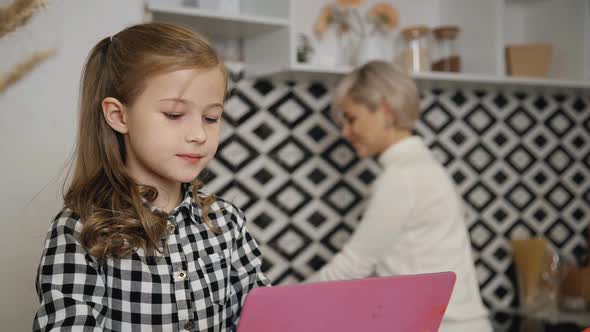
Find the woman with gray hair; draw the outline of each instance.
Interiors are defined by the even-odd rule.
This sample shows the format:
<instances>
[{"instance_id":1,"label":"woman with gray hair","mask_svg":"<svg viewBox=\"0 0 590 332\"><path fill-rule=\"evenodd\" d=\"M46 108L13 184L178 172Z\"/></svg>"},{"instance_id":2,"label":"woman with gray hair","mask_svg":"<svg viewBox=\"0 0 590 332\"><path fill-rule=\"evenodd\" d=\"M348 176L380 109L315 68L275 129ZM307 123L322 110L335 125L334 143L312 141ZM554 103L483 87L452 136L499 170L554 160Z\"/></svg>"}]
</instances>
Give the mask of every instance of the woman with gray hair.
<instances>
[{"instance_id":1,"label":"woman with gray hair","mask_svg":"<svg viewBox=\"0 0 590 332\"><path fill-rule=\"evenodd\" d=\"M372 61L353 71L340 82L335 91L332 105L335 117L340 120L342 133L361 157L378 156L384 170L374 182L371 196L362 219L348 243L343 248L329 263L309 279L309 281L343 280L376 276L404 275L448 271L456 272L457 281L439 331L492 331L491 326L481 299L473 262L461 201L449 176L419 136L412 135L412 130L419 116L419 95L415 84L411 78L391 64L381 61Z\"/></svg>"}]
</instances>

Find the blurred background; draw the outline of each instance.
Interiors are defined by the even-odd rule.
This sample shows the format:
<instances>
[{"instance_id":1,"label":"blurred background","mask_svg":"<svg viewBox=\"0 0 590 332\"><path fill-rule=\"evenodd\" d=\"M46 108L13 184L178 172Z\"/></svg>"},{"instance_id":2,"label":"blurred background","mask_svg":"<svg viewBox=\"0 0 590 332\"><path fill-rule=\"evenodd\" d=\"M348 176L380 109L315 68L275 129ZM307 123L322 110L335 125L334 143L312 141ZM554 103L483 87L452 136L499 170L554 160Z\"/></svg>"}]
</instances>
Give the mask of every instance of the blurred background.
<instances>
[{"instance_id":1,"label":"blurred background","mask_svg":"<svg viewBox=\"0 0 590 332\"><path fill-rule=\"evenodd\" d=\"M85 57L96 41L144 19L184 24L210 37L225 60L233 81L225 109L222 139L216 159L208 166L206 190L234 202L246 212L250 230L262 246L265 272L274 284L298 283L328 261L348 239L362 214L366 196L380 169L375 160L359 160L330 118L330 96L335 81L352 68L374 58L394 62L412 73L420 88L422 114L417 130L450 173L463 199L481 293L499 331L579 331L589 325L590 275L588 264L590 202L590 0L401 0L379 1L244 0L96 1L50 0L23 25L0 38L0 209L4 226L0 242L1 321L6 330L29 330L37 305L34 278L48 224L60 209L62 184L75 139L79 77ZM9 80L18 68L24 74L19 79ZM0 5L7 9L14 1L0 0Z\"/></svg>"}]
</instances>

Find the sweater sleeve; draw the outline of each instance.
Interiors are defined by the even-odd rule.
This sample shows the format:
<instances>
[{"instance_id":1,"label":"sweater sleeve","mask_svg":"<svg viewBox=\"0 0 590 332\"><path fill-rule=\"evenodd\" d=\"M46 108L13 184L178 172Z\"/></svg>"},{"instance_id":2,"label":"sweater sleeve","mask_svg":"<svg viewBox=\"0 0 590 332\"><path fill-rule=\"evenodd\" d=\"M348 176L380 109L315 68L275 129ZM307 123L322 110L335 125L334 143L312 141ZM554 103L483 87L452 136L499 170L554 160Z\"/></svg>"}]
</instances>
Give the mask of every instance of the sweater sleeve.
<instances>
[{"instance_id":1,"label":"sweater sleeve","mask_svg":"<svg viewBox=\"0 0 590 332\"><path fill-rule=\"evenodd\" d=\"M389 169L375 181L373 193L370 198L361 221L348 242L334 258L318 272L307 280L312 281L344 280L367 277L374 273L376 263L390 252L396 238L410 217L410 212L414 203L414 195L406 177L401 170Z\"/></svg>"}]
</instances>

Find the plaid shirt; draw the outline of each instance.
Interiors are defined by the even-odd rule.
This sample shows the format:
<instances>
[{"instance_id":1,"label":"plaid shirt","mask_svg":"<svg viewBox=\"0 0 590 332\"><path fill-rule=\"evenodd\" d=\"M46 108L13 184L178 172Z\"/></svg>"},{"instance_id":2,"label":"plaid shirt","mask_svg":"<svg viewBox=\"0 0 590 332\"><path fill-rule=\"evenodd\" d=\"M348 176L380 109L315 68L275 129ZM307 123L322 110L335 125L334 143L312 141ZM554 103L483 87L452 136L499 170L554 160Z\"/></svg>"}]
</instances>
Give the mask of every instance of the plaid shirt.
<instances>
[{"instance_id":1,"label":"plaid shirt","mask_svg":"<svg viewBox=\"0 0 590 332\"><path fill-rule=\"evenodd\" d=\"M181 330L202 331L235 331L244 299L252 288L270 284L261 272L261 254L255 241L245 227L245 217L243 212L230 203L218 199L210 208L209 217L223 232L215 235L201 220L201 209L193 202L192 191L189 187L181 204L168 215L168 229L167 252L159 256L146 256L142 249L138 249L129 258L115 259L110 258L101 262L88 254L80 244L79 236L83 225L78 215L68 209L62 210L50 227L39 267L36 286L40 302L40 307L34 319L33 331L46 331L54 329L82 331L177 331Z\"/></svg>"}]
</instances>

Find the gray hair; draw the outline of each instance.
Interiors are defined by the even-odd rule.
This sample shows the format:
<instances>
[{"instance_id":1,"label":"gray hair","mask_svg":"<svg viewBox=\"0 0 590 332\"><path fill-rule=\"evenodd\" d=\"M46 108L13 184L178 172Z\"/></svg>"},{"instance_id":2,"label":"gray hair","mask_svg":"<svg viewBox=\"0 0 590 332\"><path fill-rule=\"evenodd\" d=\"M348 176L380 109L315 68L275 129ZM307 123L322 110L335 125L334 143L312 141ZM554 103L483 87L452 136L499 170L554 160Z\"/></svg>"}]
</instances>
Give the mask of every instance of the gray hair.
<instances>
[{"instance_id":1,"label":"gray hair","mask_svg":"<svg viewBox=\"0 0 590 332\"><path fill-rule=\"evenodd\" d=\"M399 128L413 129L419 115L419 94L415 83L411 77L403 71L389 62L374 60L354 70L343 78L338 84L333 94L332 101L333 109L337 110L338 106L345 97L350 97L354 102L362 104L373 110L383 103L384 101L388 103L395 117L396 121L395 126Z\"/></svg>"}]
</instances>

